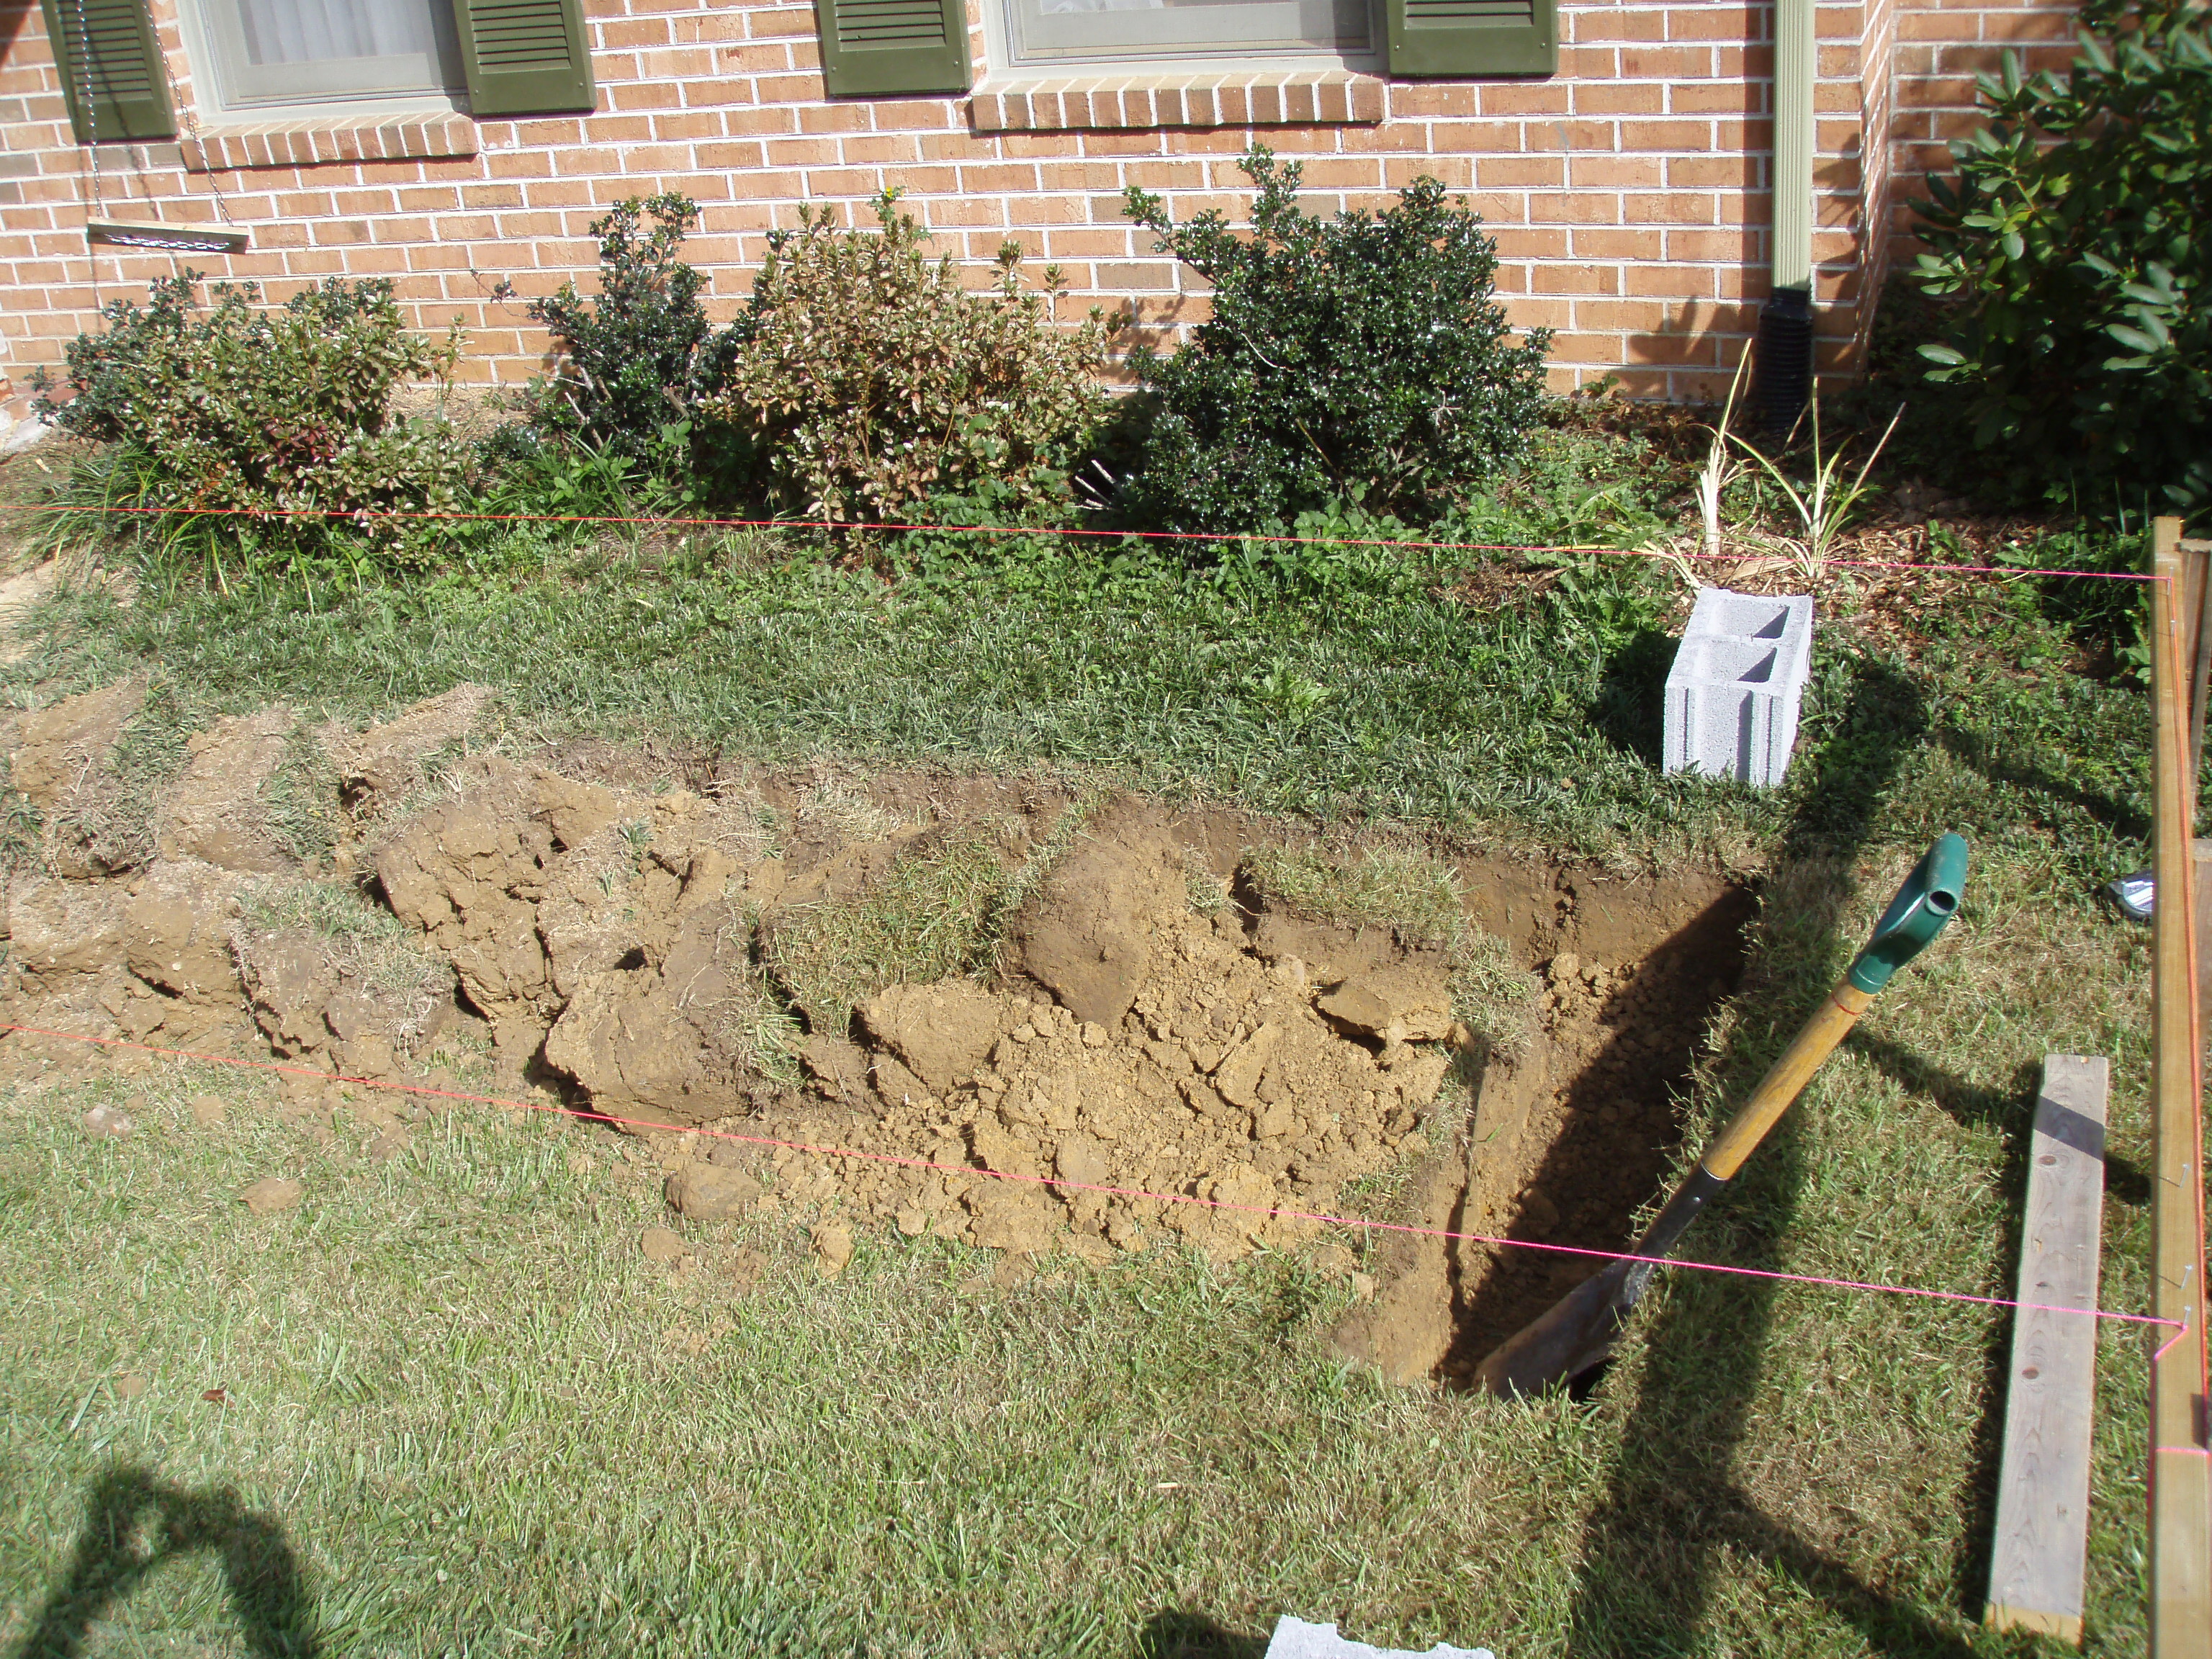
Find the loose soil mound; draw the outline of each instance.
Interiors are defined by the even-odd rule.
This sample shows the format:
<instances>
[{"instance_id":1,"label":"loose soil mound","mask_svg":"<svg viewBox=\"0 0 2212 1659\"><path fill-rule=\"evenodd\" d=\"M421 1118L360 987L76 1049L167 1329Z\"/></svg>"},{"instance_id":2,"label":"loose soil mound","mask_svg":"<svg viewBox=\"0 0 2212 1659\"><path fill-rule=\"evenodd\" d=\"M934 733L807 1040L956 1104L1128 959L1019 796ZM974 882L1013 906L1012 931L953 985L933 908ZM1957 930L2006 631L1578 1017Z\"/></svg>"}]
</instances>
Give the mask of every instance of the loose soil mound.
<instances>
[{"instance_id":1,"label":"loose soil mound","mask_svg":"<svg viewBox=\"0 0 2212 1659\"><path fill-rule=\"evenodd\" d=\"M1672 1094L1733 975L1747 899L1716 878L1628 881L1516 860L1421 860L1455 911L1448 927L1272 896L1245 855L1312 843L1311 836L1225 811L1172 811L1134 797L1083 799L1021 781L911 775L854 781L695 765L685 789L638 754L583 746L529 763L465 749L482 696L466 686L367 732L305 728L283 708L228 721L196 737L147 793L143 834L101 840L52 834L7 877L6 1018L55 1030L286 1057L307 1069L392 1081L528 1089L590 1116L648 1121L674 1206L703 1222L757 1211L833 1229L863 1221L1027 1255L1061 1248L1091 1259L1178 1242L1218 1259L1315 1243L1335 1212L1604 1248L1657 1184L1675 1134ZM1457 1370L1587 1269L1583 1261L1405 1236L1370 1260L1385 1288L1343 1333L1346 1346L1406 1376ZM52 828L76 801L100 799L143 690L126 684L55 704L15 724L15 787ZM1465 939L1502 939L1487 973L1530 1000L1468 1004ZM0 1045L0 1068L89 1064L83 1047L18 1034ZM386 1120L423 1109L386 1097Z\"/></svg>"}]
</instances>

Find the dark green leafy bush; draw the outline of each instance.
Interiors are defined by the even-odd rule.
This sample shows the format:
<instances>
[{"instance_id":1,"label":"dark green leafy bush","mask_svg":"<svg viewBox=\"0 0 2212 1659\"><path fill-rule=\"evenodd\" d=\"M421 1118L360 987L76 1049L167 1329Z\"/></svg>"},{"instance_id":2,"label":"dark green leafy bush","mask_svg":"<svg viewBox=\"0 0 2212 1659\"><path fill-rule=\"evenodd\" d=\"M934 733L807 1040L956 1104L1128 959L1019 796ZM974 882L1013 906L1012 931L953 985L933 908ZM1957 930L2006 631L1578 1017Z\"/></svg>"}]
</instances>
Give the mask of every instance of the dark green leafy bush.
<instances>
[{"instance_id":1,"label":"dark green leafy bush","mask_svg":"<svg viewBox=\"0 0 2212 1659\"><path fill-rule=\"evenodd\" d=\"M187 520L209 557L289 562L345 545L404 563L428 558L445 538L442 526L376 515L462 509L466 447L442 418L396 418L392 393L409 380L447 384L459 349L458 329L436 346L404 328L388 282L335 280L296 294L280 308L258 307L256 286L213 285L208 308L195 304L196 272L154 283L146 307L119 300L102 308L103 331L81 335L66 348L65 400L55 398L43 374L36 379L39 411L67 433L113 447L91 468L78 495L98 495L106 504L163 510L155 517L170 529Z\"/></svg>"},{"instance_id":2,"label":"dark green leafy bush","mask_svg":"<svg viewBox=\"0 0 2212 1659\"><path fill-rule=\"evenodd\" d=\"M777 506L817 515L891 517L930 495L969 493L988 483L1012 510L1066 499L1066 472L1096 425L1104 402L1097 378L1109 329L1097 310L1072 329L1051 324L1047 297L1061 285L1056 268L1044 271L1044 294L1020 288L1018 243L1001 246L993 285L980 294L965 289L949 256L933 260L922 250L928 234L887 194L876 203L880 231L840 230L826 206L817 216L802 206L799 228L775 234L747 311L732 325L726 390L706 407L714 420L737 431L763 468L763 482Z\"/></svg>"},{"instance_id":3,"label":"dark green leafy bush","mask_svg":"<svg viewBox=\"0 0 2212 1659\"><path fill-rule=\"evenodd\" d=\"M2198 511L2212 501L2212 83L2205 14L2191 0L2089 0L2079 55L2068 74L2025 76L2009 53L2002 76L1981 78L1981 96L1992 124L1954 146L1957 181L1933 180L1917 279L1927 293L1957 307L1945 341L1922 348L1934 378L1965 388L1975 443L2003 453L2011 472L2087 507L2175 503Z\"/></svg>"},{"instance_id":4,"label":"dark green leafy bush","mask_svg":"<svg viewBox=\"0 0 2212 1659\"><path fill-rule=\"evenodd\" d=\"M526 400L530 428L543 436L580 440L588 448L666 466L690 465L695 444L709 439L694 419L697 402L719 389L726 374L729 337L716 333L699 299L707 278L676 255L700 214L696 204L677 193L622 201L589 228L599 245L599 292L586 297L566 282L551 296L530 301L526 313L551 334L560 358L553 376L533 383ZM510 428L495 442L495 452L527 448L527 438Z\"/></svg>"},{"instance_id":5,"label":"dark green leafy bush","mask_svg":"<svg viewBox=\"0 0 2212 1659\"><path fill-rule=\"evenodd\" d=\"M1215 210L1176 226L1159 199L1131 187L1124 210L1213 287L1212 313L1171 356L1138 351L1133 364L1153 406L1127 504L1139 520L1186 531L1237 530L1275 525L1343 500L1419 523L1519 456L1541 414L1548 331L1537 330L1516 346L1493 291L1497 255L1477 216L1431 179L1415 182L1385 211L1310 218L1295 204L1301 170L1255 145L1239 164L1257 189L1249 236L1240 234Z\"/></svg>"}]
</instances>

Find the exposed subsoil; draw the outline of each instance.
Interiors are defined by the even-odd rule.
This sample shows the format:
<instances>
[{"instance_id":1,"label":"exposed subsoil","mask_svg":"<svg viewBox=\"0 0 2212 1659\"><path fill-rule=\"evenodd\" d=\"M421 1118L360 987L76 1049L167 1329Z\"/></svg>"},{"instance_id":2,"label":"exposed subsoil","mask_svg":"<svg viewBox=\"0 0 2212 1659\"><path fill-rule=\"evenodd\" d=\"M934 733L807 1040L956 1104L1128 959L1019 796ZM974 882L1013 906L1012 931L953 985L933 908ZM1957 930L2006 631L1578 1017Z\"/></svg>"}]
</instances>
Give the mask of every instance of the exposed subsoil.
<instances>
[{"instance_id":1,"label":"exposed subsoil","mask_svg":"<svg viewBox=\"0 0 2212 1659\"><path fill-rule=\"evenodd\" d=\"M1433 849L1455 865L1469 918L1540 980L1526 1037L1510 1053L1462 1024L1441 951L1380 926L1353 929L1305 917L1237 877L1249 850L1312 842L1310 827L1121 795L1097 802L1032 781L908 772L860 779L583 744L517 757L477 744L483 695L466 685L365 731L308 724L277 707L192 735L180 765L136 793L115 759L145 696L128 682L40 707L0 728L20 811L38 842L7 872L0 1014L9 1023L264 1059L353 1078L520 1093L593 1116L647 1120L672 1205L701 1222L752 1212L811 1224L826 1267L841 1267L853 1224L931 1233L1027 1258L1058 1249L1091 1260L1179 1243L1229 1261L1259 1248L1304 1250L1363 1294L1339 1340L1399 1377L1453 1376L1591 1269L1589 1259L1411 1235L1340 1231L1276 1211L1352 1215L1601 1250L1626 1244L1632 1210L1655 1194L1678 1136L1675 1100L1715 1006L1735 986L1750 896L1711 873L1626 878L1575 866ZM878 899L897 872L981 847L1004 878L995 956L932 983L863 985L849 1014L802 972L805 951ZM149 1060L18 1033L0 1041L0 1079ZM380 1128L387 1155L430 1104L356 1088L351 1109ZM305 1133L328 1135L331 1089L291 1080L283 1110ZM879 1155L857 1160L718 1139L701 1128ZM305 813L331 830L303 863L285 826Z\"/></svg>"}]
</instances>

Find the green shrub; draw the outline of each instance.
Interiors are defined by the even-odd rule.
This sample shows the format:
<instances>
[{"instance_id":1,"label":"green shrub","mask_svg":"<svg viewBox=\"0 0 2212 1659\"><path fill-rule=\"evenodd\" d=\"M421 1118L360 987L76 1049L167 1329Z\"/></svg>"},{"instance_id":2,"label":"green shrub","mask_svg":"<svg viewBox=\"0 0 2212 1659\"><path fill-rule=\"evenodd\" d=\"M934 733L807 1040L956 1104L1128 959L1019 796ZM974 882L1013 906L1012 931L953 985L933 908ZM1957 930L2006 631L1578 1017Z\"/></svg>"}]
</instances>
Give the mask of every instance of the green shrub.
<instances>
[{"instance_id":1,"label":"green shrub","mask_svg":"<svg viewBox=\"0 0 2212 1659\"><path fill-rule=\"evenodd\" d=\"M1294 203L1302 170L1255 145L1239 164L1256 188L1250 236L1241 235L1212 210L1177 227L1158 199L1131 186L1124 210L1213 287L1212 315L1170 357L1139 349L1133 364L1154 405L1127 503L1140 521L1185 531L1259 529L1342 500L1419 523L1432 520L1446 496L1486 477L1518 456L1541 414L1547 330L1510 346L1505 314L1493 299L1496 249L1464 203L1447 206L1443 186L1425 178L1401 192L1399 204L1377 214L1341 212L1333 221L1307 216Z\"/></svg>"},{"instance_id":2,"label":"green shrub","mask_svg":"<svg viewBox=\"0 0 2212 1659\"><path fill-rule=\"evenodd\" d=\"M103 331L80 335L66 349L65 401L56 400L45 374L35 377L38 411L69 434L116 447L92 468L81 494L109 504L155 509L155 544L173 544L176 526L188 522L210 557L293 560L345 544L403 562L425 558L446 537L441 526L369 516L387 512L450 512L463 507L465 447L443 419L394 418L392 392L409 380L447 384L460 346L458 327L436 346L405 329L386 280L331 281L296 294L280 308L258 308L256 285L214 284L205 309L194 303L194 271L152 283L146 308L119 300L102 308Z\"/></svg>"},{"instance_id":3,"label":"green shrub","mask_svg":"<svg viewBox=\"0 0 2212 1659\"><path fill-rule=\"evenodd\" d=\"M719 389L726 371L727 337L716 333L698 298L708 280L676 254L700 214L696 204L676 193L622 201L589 228L599 244L599 292L587 298L566 282L551 296L529 301L526 313L551 334L560 359L553 376L534 382L526 399L531 430L546 437L580 440L586 447L666 467L694 464L692 437L708 441L694 420L697 402ZM495 458L530 447L523 436L510 428L494 438Z\"/></svg>"},{"instance_id":4,"label":"green shrub","mask_svg":"<svg viewBox=\"0 0 2212 1659\"><path fill-rule=\"evenodd\" d=\"M2009 53L2002 76L1980 80L1991 125L1953 146L1958 180L1932 179L1917 278L1926 293L1956 302L1957 316L1944 342L1921 348L1936 365L1929 378L1966 386L1974 442L2007 452L2012 472L2087 506L2141 508L2146 497L2199 510L2212 501L2212 39L2193 0L2090 0L2079 56L2064 78L2046 72L2026 78Z\"/></svg>"},{"instance_id":5,"label":"green shrub","mask_svg":"<svg viewBox=\"0 0 2212 1659\"><path fill-rule=\"evenodd\" d=\"M963 289L950 256L931 261L922 251L928 234L886 194L876 204L880 231L839 230L826 207L817 216L802 206L799 228L774 234L748 309L732 327L727 389L708 406L762 462L763 481L777 506L828 517L890 517L930 495L969 491L990 480L1016 504L1065 499L1066 473L1103 409L1098 381L1108 329L1098 312L1073 329L1049 322L1046 298L1061 285L1058 270L1047 268L1042 295L1018 285L1019 245L1002 246L993 285L980 294Z\"/></svg>"}]
</instances>

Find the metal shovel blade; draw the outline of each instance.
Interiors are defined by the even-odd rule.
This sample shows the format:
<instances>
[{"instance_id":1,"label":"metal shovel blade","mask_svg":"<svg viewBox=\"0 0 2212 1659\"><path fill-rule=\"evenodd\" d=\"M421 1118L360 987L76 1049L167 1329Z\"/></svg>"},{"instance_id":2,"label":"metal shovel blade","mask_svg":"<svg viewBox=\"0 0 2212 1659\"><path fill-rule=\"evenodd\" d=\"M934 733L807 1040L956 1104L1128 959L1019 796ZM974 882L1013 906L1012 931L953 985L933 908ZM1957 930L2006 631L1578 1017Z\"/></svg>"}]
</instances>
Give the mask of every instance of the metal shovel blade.
<instances>
[{"instance_id":1,"label":"metal shovel blade","mask_svg":"<svg viewBox=\"0 0 2212 1659\"><path fill-rule=\"evenodd\" d=\"M1501 1396L1533 1396L1580 1376L1609 1358L1614 1341L1650 1279L1650 1263L1616 1261L1590 1277L1484 1359L1473 1373L1474 1385Z\"/></svg>"}]
</instances>

